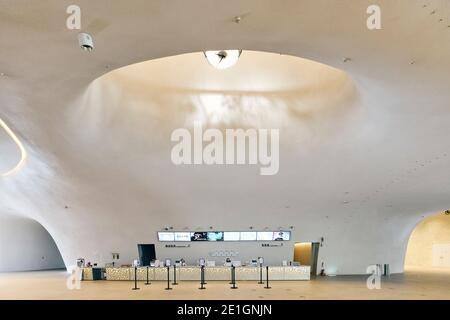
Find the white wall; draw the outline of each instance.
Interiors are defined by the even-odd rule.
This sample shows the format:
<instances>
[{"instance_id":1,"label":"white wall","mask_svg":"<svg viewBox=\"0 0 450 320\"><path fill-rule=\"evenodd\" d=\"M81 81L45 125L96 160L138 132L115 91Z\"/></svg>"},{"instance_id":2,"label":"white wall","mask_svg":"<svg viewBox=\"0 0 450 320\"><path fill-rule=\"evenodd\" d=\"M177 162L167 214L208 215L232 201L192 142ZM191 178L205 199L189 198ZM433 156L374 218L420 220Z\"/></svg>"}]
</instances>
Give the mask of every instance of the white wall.
<instances>
[{"instance_id":1,"label":"white wall","mask_svg":"<svg viewBox=\"0 0 450 320\"><path fill-rule=\"evenodd\" d=\"M49 233L36 221L26 218L1 214L0 217L0 272L21 271L40 270L64 268L64 264L60 254L56 245Z\"/></svg>"}]
</instances>

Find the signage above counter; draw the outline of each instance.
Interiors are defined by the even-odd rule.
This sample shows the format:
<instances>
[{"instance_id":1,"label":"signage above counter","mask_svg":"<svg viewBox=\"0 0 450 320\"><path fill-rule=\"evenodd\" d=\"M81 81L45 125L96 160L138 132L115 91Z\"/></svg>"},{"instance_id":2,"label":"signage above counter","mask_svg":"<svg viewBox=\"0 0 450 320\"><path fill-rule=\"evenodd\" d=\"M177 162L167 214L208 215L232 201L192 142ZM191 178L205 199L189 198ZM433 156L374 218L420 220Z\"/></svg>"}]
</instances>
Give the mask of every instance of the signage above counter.
<instances>
[{"instance_id":1,"label":"signage above counter","mask_svg":"<svg viewBox=\"0 0 450 320\"><path fill-rule=\"evenodd\" d=\"M211 242L222 241L291 241L291 231L217 231L199 231L191 232L187 231L179 232L174 232L158 232L158 240L162 242L188 242L207 241Z\"/></svg>"}]
</instances>

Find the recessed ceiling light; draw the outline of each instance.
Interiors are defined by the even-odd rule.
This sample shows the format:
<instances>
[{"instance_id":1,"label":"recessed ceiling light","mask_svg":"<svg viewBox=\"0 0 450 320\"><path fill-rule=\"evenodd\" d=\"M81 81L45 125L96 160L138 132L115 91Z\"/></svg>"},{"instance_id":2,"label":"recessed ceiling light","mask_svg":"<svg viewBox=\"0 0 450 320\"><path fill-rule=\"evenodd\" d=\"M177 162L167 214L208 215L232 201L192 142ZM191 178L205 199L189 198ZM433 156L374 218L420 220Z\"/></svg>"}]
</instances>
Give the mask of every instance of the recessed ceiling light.
<instances>
[{"instance_id":1,"label":"recessed ceiling light","mask_svg":"<svg viewBox=\"0 0 450 320\"><path fill-rule=\"evenodd\" d=\"M239 23L241 22L242 18L241 16L238 16L234 17L233 21L238 24Z\"/></svg>"},{"instance_id":2,"label":"recessed ceiling light","mask_svg":"<svg viewBox=\"0 0 450 320\"><path fill-rule=\"evenodd\" d=\"M214 67L218 69L225 69L230 67L236 64L242 52L242 50L213 50L211 51L205 51L204 54L209 63Z\"/></svg>"}]
</instances>

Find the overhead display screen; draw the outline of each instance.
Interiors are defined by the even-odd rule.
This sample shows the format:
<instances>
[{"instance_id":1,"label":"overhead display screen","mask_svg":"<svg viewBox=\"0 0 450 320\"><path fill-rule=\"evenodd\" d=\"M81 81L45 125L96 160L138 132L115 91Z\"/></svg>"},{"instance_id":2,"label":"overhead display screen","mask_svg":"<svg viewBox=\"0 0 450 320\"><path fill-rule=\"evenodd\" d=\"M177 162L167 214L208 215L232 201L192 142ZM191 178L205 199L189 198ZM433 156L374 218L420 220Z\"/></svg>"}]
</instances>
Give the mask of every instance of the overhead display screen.
<instances>
[{"instance_id":1,"label":"overhead display screen","mask_svg":"<svg viewBox=\"0 0 450 320\"><path fill-rule=\"evenodd\" d=\"M180 241L189 242L191 239L191 233L189 232L175 232L174 235L174 240L176 241Z\"/></svg>"},{"instance_id":2,"label":"overhead display screen","mask_svg":"<svg viewBox=\"0 0 450 320\"><path fill-rule=\"evenodd\" d=\"M158 240L162 242L184 242L205 241L209 242L226 241L291 241L291 231L215 231L200 231L192 232L190 231L186 232L158 232Z\"/></svg>"},{"instance_id":3,"label":"overhead display screen","mask_svg":"<svg viewBox=\"0 0 450 320\"><path fill-rule=\"evenodd\" d=\"M174 233L172 232L158 232L158 240L161 241L174 241Z\"/></svg>"},{"instance_id":4,"label":"overhead display screen","mask_svg":"<svg viewBox=\"0 0 450 320\"><path fill-rule=\"evenodd\" d=\"M272 240L275 241L289 241L290 239L290 232L280 231L276 231L278 232L273 232L273 236Z\"/></svg>"},{"instance_id":5,"label":"overhead display screen","mask_svg":"<svg viewBox=\"0 0 450 320\"><path fill-rule=\"evenodd\" d=\"M271 231L267 232L257 232L257 240L260 241L272 241L273 239L273 232Z\"/></svg>"},{"instance_id":6,"label":"overhead display screen","mask_svg":"<svg viewBox=\"0 0 450 320\"><path fill-rule=\"evenodd\" d=\"M224 241L224 232L208 232L207 235L207 240L210 241Z\"/></svg>"},{"instance_id":7,"label":"overhead display screen","mask_svg":"<svg viewBox=\"0 0 450 320\"><path fill-rule=\"evenodd\" d=\"M240 232L224 232L224 241L239 241L240 239Z\"/></svg>"},{"instance_id":8,"label":"overhead display screen","mask_svg":"<svg viewBox=\"0 0 450 320\"><path fill-rule=\"evenodd\" d=\"M208 239L207 234L209 233L205 232L192 232L191 235L191 241L207 241Z\"/></svg>"},{"instance_id":9,"label":"overhead display screen","mask_svg":"<svg viewBox=\"0 0 450 320\"><path fill-rule=\"evenodd\" d=\"M256 241L257 239L257 233L255 232L240 232L240 240L243 241Z\"/></svg>"}]
</instances>

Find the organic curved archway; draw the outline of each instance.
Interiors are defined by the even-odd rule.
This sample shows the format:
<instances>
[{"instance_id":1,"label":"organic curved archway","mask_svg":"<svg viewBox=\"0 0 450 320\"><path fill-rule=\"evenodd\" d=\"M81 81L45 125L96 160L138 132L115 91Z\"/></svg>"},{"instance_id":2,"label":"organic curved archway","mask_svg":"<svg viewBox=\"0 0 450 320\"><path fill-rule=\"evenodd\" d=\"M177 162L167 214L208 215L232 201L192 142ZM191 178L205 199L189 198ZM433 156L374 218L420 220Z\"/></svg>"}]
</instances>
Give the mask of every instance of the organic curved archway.
<instances>
[{"instance_id":1,"label":"organic curved archway","mask_svg":"<svg viewBox=\"0 0 450 320\"><path fill-rule=\"evenodd\" d=\"M408 244L405 259L405 269L418 268L422 269L439 268L445 268L450 270L450 214L444 212L430 216L421 221L415 228L411 234Z\"/></svg>"}]
</instances>

